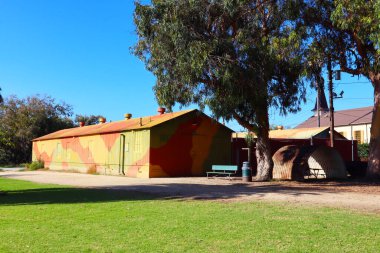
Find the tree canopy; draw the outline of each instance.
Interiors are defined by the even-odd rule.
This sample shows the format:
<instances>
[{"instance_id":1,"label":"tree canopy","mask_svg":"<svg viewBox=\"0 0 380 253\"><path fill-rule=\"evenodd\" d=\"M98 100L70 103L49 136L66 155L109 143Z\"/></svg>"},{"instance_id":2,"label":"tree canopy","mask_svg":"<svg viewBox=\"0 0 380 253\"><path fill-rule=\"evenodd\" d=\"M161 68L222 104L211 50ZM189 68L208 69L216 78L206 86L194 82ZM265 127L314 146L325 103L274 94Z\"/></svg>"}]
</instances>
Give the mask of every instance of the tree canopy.
<instances>
[{"instance_id":1,"label":"tree canopy","mask_svg":"<svg viewBox=\"0 0 380 253\"><path fill-rule=\"evenodd\" d=\"M362 75L370 80L374 88L374 107L371 131L368 177L380 179L380 2L371 0L316 0L312 1L307 1L302 12L302 17L305 21L306 26L311 30L310 39L311 40L310 49L313 50L314 56L319 56L328 55L332 61L344 72L354 75ZM326 64L326 57L321 61Z\"/></svg>"},{"instance_id":2,"label":"tree canopy","mask_svg":"<svg viewBox=\"0 0 380 253\"><path fill-rule=\"evenodd\" d=\"M5 98L4 103L0 107L0 164L17 164L30 161L31 157L32 139L36 138L55 131L66 128L73 127L73 121L69 118L72 114L72 107L64 103L58 103L52 98L48 96L31 96L24 99L20 99L16 95Z\"/></svg>"},{"instance_id":3,"label":"tree canopy","mask_svg":"<svg viewBox=\"0 0 380 253\"><path fill-rule=\"evenodd\" d=\"M83 115L79 114L75 116L75 118L74 122L77 124L81 123L79 122L84 122L85 125L94 125L99 123L99 118L105 118L101 115Z\"/></svg>"},{"instance_id":4,"label":"tree canopy","mask_svg":"<svg viewBox=\"0 0 380 253\"><path fill-rule=\"evenodd\" d=\"M171 108L176 102L182 105L197 104L202 108L209 107L215 116L228 120L235 119L243 126L257 135L258 180L265 180L271 177L272 163L268 136L269 124L268 111L269 107L277 108L282 114L299 111L300 104L305 100L305 89L302 81L305 63L304 59L305 31L299 24L299 13L300 3L296 1L240 1L234 0L212 1L171 1L153 0L151 4L145 5L136 2L135 22L139 39L133 52L144 61L147 68L158 78L154 90L159 104Z\"/></svg>"}]
</instances>

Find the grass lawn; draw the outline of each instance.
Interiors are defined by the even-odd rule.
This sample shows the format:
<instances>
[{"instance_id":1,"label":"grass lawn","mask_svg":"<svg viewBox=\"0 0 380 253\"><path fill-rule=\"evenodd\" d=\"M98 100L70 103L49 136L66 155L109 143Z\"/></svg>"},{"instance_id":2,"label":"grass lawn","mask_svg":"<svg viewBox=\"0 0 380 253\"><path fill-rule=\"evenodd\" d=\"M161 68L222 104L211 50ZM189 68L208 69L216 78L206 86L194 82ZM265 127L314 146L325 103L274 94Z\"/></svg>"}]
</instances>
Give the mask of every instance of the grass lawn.
<instances>
[{"instance_id":1,"label":"grass lawn","mask_svg":"<svg viewBox=\"0 0 380 253\"><path fill-rule=\"evenodd\" d=\"M380 216L364 214L329 208L302 208L285 204L258 202L225 203L212 201L165 200L155 196L133 192L71 188L54 185L38 184L23 181L0 178L0 190L7 190L8 194L0 197L0 252L280 252L380 252Z\"/></svg>"}]
</instances>

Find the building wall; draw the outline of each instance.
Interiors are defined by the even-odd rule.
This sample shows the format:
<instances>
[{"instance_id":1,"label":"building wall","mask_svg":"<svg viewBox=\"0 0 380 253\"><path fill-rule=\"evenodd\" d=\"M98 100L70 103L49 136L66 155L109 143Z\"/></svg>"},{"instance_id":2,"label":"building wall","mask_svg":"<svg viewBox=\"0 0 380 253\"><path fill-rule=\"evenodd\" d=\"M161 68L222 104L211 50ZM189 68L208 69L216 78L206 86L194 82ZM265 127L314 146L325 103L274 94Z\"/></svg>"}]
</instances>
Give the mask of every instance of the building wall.
<instances>
[{"instance_id":1,"label":"building wall","mask_svg":"<svg viewBox=\"0 0 380 253\"><path fill-rule=\"evenodd\" d=\"M338 126L334 128L335 130L336 131L340 133L348 139L351 140L358 140L358 143L369 143L370 141L370 134L371 124L362 124L362 125L342 126Z\"/></svg>"},{"instance_id":2,"label":"building wall","mask_svg":"<svg viewBox=\"0 0 380 253\"><path fill-rule=\"evenodd\" d=\"M119 172L119 148L120 134L108 134L104 135L98 135L77 137L37 141L33 142L33 150L32 154L33 160L42 160L45 162L45 166L52 170L67 170L85 173L118 174Z\"/></svg>"},{"instance_id":3,"label":"building wall","mask_svg":"<svg viewBox=\"0 0 380 253\"><path fill-rule=\"evenodd\" d=\"M273 156L280 148L290 145L305 146L330 146L330 139L313 139L312 144L310 139L276 139L272 138L274 139L270 139L271 151ZM357 149L357 142L355 141L353 142L349 140L334 140L334 146L341 156L345 162L355 161L359 160ZM233 137L232 150L232 158L233 164L238 165L239 169L241 169L242 164L244 161L248 161L248 154L247 150L242 149L247 148L247 144L245 138ZM255 143L251 148L251 166L253 175L256 175L257 170L257 166L255 148Z\"/></svg>"},{"instance_id":4,"label":"building wall","mask_svg":"<svg viewBox=\"0 0 380 253\"><path fill-rule=\"evenodd\" d=\"M45 166L53 170L59 170L74 171L84 173L93 173L117 175L123 175L142 178L173 176L199 176L204 175L206 171L211 169L212 164L231 164L231 130L201 113L194 111L150 128L133 131L127 131L120 133L106 134L49 140L35 141L33 145L33 160L44 160Z\"/></svg>"},{"instance_id":5,"label":"building wall","mask_svg":"<svg viewBox=\"0 0 380 253\"><path fill-rule=\"evenodd\" d=\"M32 154L33 160L43 160L46 167L52 170L62 170L79 172L84 173L93 173L117 175L124 174L131 177L143 177L147 178L149 174L149 130L141 130L122 133L105 134L70 138L65 138L52 140L34 141Z\"/></svg>"},{"instance_id":6,"label":"building wall","mask_svg":"<svg viewBox=\"0 0 380 253\"><path fill-rule=\"evenodd\" d=\"M129 177L149 178L149 163L150 155L149 151L150 143L150 130L139 130L137 131L130 131L122 133L120 140L120 149L121 157L120 162L121 168L124 168L123 174Z\"/></svg>"},{"instance_id":7,"label":"building wall","mask_svg":"<svg viewBox=\"0 0 380 253\"><path fill-rule=\"evenodd\" d=\"M206 171L211 169L212 164L231 164L231 131L214 121L210 118L196 112L182 116L152 128L150 156L150 177L183 176L199 176L204 175Z\"/></svg>"}]
</instances>

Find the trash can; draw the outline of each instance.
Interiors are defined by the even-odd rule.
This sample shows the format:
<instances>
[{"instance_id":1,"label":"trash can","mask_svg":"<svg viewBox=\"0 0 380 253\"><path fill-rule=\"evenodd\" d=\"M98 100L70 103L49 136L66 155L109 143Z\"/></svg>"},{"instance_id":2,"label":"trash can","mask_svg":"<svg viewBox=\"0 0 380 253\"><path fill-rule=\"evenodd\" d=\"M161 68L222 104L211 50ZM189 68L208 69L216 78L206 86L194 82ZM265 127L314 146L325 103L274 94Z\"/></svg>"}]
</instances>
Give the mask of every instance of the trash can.
<instances>
[{"instance_id":1,"label":"trash can","mask_svg":"<svg viewBox=\"0 0 380 253\"><path fill-rule=\"evenodd\" d=\"M242 181L245 182L252 182L252 173L249 162L243 162L242 171Z\"/></svg>"}]
</instances>

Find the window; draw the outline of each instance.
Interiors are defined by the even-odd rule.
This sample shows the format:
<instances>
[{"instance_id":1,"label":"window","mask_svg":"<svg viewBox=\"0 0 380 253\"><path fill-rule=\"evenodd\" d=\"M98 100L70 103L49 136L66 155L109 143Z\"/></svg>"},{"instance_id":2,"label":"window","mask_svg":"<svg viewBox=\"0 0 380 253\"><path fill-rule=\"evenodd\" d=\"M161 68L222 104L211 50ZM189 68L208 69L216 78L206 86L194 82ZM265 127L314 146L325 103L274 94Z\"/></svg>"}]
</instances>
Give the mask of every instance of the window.
<instances>
[{"instance_id":1,"label":"window","mask_svg":"<svg viewBox=\"0 0 380 253\"><path fill-rule=\"evenodd\" d=\"M354 139L357 140L358 143L361 144L363 143L363 131L359 130L358 131L354 131Z\"/></svg>"}]
</instances>

